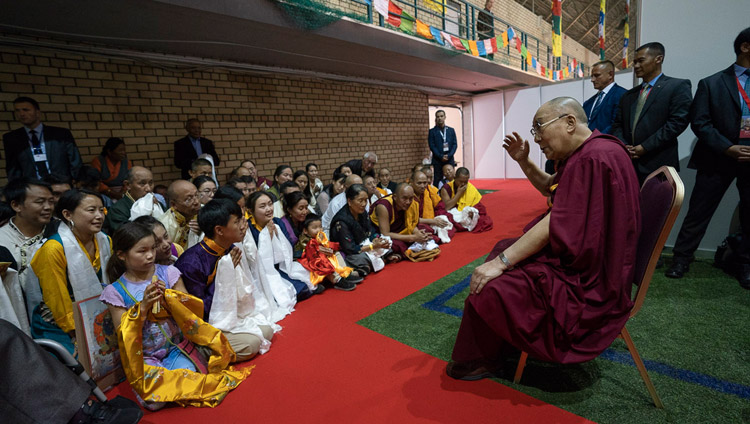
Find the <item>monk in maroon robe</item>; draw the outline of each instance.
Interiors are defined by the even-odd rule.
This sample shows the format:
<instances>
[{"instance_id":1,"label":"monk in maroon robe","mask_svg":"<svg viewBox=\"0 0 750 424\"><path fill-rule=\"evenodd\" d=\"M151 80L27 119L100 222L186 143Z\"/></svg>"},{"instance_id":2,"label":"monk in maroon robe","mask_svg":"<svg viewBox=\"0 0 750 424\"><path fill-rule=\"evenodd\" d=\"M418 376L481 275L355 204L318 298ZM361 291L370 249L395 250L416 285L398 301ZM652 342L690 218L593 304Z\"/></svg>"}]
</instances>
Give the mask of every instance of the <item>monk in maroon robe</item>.
<instances>
[{"instance_id":1,"label":"monk in maroon robe","mask_svg":"<svg viewBox=\"0 0 750 424\"><path fill-rule=\"evenodd\" d=\"M590 131L581 105L573 98L557 98L543 105L534 116L532 134L548 159L560 161L556 175L546 174L529 159L529 144L516 133L506 137L504 147L537 189L550 197L551 207L527 226L519 239L501 241L495 246L486 263L476 268L472 275L462 321L447 372L452 378L474 380L494 375L499 369L499 359L513 348L527 352L532 358L559 363L577 363L595 358L611 344L625 325L632 307L631 294L640 224L639 184L630 159L622 142L612 136Z\"/></svg>"},{"instance_id":2,"label":"monk in maroon robe","mask_svg":"<svg viewBox=\"0 0 750 424\"><path fill-rule=\"evenodd\" d=\"M418 227L419 221L418 208L413 204L414 194L413 188L409 184L403 183L397 186L396 192L380 199L372 205L370 219L381 235L390 237L392 242L391 249L397 257L388 257L388 261L397 261L403 258L410 245L416 242L424 243L431 240L431 236Z\"/></svg>"},{"instance_id":3,"label":"monk in maroon robe","mask_svg":"<svg viewBox=\"0 0 750 424\"><path fill-rule=\"evenodd\" d=\"M460 167L455 172L455 179L443 185L440 192L442 203L448 211L445 213L457 232L468 231L469 230L455 220L451 211L455 209L460 212L467 207L471 207L477 210L478 214L478 219L476 224L470 231L476 233L492 230L493 226L492 218L488 216L485 206L481 202L482 197L478 190L469 182L470 174L469 170L464 167Z\"/></svg>"},{"instance_id":4,"label":"monk in maroon robe","mask_svg":"<svg viewBox=\"0 0 750 424\"><path fill-rule=\"evenodd\" d=\"M436 219L437 216L446 214L446 208L435 188L429 184L431 181L423 171L419 170L413 172L409 182L414 192L414 202L418 210L419 218L418 228L431 235L432 239L437 243L442 243L434 230L433 225L442 228L448 226L448 222ZM448 231L448 235L451 239L455 234L456 230L452 229Z\"/></svg>"}]
</instances>

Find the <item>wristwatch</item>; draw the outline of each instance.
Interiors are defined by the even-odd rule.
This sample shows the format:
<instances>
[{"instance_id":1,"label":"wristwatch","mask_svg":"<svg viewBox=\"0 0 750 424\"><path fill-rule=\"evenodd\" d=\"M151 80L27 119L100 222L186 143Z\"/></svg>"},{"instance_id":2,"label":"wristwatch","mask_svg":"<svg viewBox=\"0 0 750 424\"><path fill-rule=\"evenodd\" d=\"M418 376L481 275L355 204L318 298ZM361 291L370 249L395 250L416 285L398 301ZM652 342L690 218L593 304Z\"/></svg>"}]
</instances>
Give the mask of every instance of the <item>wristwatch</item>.
<instances>
[{"instance_id":1,"label":"wristwatch","mask_svg":"<svg viewBox=\"0 0 750 424\"><path fill-rule=\"evenodd\" d=\"M504 252L501 252L498 256L499 259L505 264L506 268L506 270L512 270L513 268L513 266L508 259L504 254Z\"/></svg>"}]
</instances>

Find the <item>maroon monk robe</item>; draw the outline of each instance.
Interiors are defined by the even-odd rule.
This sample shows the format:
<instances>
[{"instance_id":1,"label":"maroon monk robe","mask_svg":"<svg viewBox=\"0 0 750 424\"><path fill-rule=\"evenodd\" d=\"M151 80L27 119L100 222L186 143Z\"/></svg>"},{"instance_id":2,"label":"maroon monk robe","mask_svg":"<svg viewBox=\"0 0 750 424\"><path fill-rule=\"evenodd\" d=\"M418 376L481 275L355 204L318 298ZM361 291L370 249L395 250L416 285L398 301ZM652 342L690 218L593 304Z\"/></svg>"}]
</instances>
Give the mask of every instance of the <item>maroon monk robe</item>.
<instances>
[{"instance_id":1,"label":"maroon monk robe","mask_svg":"<svg viewBox=\"0 0 750 424\"><path fill-rule=\"evenodd\" d=\"M390 231L394 233L399 233L406 228L406 211L397 211L393 204L385 198L381 198L372 205L371 211L375 212L377 205L383 205L388 212L389 222L391 222L390 227ZM409 246L403 241L392 239L392 243L391 250L395 253L404 256ZM373 225L378 229L378 226L373 223Z\"/></svg>"},{"instance_id":2,"label":"maroon monk robe","mask_svg":"<svg viewBox=\"0 0 750 424\"><path fill-rule=\"evenodd\" d=\"M431 225L419 223L417 227L431 236L432 240L439 244L442 244L442 240L438 237L436 232ZM424 218L424 207L425 197L429 198L429 193L426 197L423 193L423 196L414 195L414 201L419 205L419 217ZM439 215L446 215L445 204L441 201L433 207L435 218ZM452 239L456 232L455 226L450 230L448 230L448 237ZM450 220L450 217L446 216Z\"/></svg>"},{"instance_id":3,"label":"maroon monk robe","mask_svg":"<svg viewBox=\"0 0 750 424\"><path fill-rule=\"evenodd\" d=\"M517 264L515 268L488 282L479 294L470 296L466 299L463 317L453 352L453 360L461 362L478 359L497 360L509 344L537 359L561 363L577 363L595 358L612 343L627 321L632 306L631 289L633 283L637 241L640 229L639 186L632 164L623 144L614 137L594 131L591 137L560 166L555 181L559 184L553 194L553 205L548 211L550 218L549 243L538 253ZM487 260L493 259L516 240L504 240L497 244ZM543 215L530 223L525 230L530 229Z\"/></svg>"},{"instance_id":4,"label":"maroon monk robe","mask_svg":"<svg viewBox=\"0 0 750 424\"><path fill-rule=\"evenodd\" d=\"M493 222L491 217L487 214L486 207L480 202L473 206L473 207L477 209L479 213L479 217L476 225L472 232L477 233L491 230L493 227ZM469 231L460 224L456 223L453 218L452 214L446 213L447 217L454 227L457 232ZM447 184L442 187L446 190L448 197L453 198L453 193L452 188Z\"/></svg>"}]
</instances>

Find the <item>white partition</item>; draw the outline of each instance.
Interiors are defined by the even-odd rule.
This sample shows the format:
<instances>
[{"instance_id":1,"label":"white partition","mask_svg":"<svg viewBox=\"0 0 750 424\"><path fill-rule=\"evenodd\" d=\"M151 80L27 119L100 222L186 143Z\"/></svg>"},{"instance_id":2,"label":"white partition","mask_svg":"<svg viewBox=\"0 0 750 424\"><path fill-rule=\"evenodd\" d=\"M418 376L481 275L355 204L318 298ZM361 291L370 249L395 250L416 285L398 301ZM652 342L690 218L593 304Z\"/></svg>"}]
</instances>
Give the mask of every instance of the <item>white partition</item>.
<instances>
[{"instance_id":1,"label":"white partition","mask_svg":"<svg viewBox=\"0 0 750 424\"><path fill-rule=\"evenodd\" d=\"M540 105L540 87L531 87L517 90L508 90L504 92L505 116L505 133L510 134L516 132L529 141L531 148L530 157L539 159L540 153L539 147L533 141L529 132L532 123L533 117ZM503 148L503 160L505 167L505 178L525 178L525 176L516 162L506 154Z\"/></svg>"},{"instance_id":2,"label":"white partition","mask_svg":"<svg viewBox=\"0 0 750 424\"><path fill-rule=\"evenodd\" d=\"M473 121L472 128L474 160L474 178L505 178L505 168L503 158L506 152L502 147L505 130L504 124L505 118L502 92L495 92L476 96L472 98L472 112Z\"/></svg>"}]
</instances>

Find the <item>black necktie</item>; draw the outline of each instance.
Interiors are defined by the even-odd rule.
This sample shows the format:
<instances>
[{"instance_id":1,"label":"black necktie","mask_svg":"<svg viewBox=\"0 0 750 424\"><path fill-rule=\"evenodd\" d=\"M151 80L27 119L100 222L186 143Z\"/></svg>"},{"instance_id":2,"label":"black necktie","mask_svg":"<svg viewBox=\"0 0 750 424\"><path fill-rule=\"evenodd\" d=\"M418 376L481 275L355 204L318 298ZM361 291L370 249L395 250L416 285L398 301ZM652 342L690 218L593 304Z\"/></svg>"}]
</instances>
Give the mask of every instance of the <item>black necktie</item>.
<instances>
[{"instance_id":1,"label":"black necktie","mask_svg":"<svg viewBox=\"0 0 750 424\"><path fill-rule=\"evenodd\" d=\"M43 153L40 142L35 130L30 131L31 136L32 150L33 155L39 155ZM48 171L46 161L36 161L35 157L35 163L37 171L39 177L42 178L48 175Z\"/></svg>"},{"instance_id":2,"label":"black necktie","mask_svg":"<svg viewBox=\"0 0 750 424\"><path fill-rule=\"evenodd\" d=\"M590 113L590 117L594 117L595 116L598 109L602 102L602 99L604 95L604 91L600 91L597 95L596 99L595 100Z\"/></svg>"}]
</instances>

